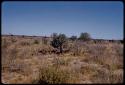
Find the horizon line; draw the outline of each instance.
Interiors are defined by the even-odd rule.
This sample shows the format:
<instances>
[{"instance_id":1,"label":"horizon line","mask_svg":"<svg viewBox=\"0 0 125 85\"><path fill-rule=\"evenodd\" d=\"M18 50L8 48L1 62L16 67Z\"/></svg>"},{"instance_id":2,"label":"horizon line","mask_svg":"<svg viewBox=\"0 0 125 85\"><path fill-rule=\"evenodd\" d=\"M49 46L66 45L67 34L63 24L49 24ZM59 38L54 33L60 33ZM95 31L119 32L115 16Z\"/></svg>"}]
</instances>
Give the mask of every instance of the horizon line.
<instances>
[{"instance_id":1,"label":"horizon line","mask_svg":"<svg viewBox=\"0 0 125 85\"><path fill-rule=\"evenodd\" d=\"M32 37L46 37L50 38L52 36L42 35L28 35L24 34L26 35L22 34L13 34L9 33L11 34L2 34L2 36L19 36ZM124 38L122 39L111 39L99 38L91 38L93 39L106 40L124 40ZM72 36L68 37L67 35L67 38L70 38ZM74 36L76 35L71 35ZM65 33L65 35L66 35L66 34ZM78 39L78 36L77 37Z\"/></svg>"}]
</instances>

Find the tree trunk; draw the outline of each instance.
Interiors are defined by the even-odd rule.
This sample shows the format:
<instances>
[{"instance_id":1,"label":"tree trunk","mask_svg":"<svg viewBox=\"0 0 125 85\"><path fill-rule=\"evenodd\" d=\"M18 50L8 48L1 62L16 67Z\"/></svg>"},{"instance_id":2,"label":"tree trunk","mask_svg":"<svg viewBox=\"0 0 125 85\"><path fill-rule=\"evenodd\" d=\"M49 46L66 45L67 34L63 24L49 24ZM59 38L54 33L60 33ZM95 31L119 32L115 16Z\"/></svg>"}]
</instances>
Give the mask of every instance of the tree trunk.
<instances>
[{"instance_id":1,"label":"tree trunk","mask_svg":"<svg viewBox=\"0 0 125 85\"><path fill-rule=\"evenodd\" d=\"M62 44L60 47L60 53L62 53Z\"/></svg>"}]
</instances>

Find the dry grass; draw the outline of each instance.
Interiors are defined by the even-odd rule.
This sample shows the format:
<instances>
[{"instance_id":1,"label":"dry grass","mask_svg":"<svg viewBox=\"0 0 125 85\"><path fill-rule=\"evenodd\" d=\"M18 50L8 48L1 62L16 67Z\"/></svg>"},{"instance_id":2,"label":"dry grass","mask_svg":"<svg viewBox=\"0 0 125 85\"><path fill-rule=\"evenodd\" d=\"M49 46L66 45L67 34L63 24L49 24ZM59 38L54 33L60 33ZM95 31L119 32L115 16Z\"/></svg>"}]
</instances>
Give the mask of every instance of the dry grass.
<instances>
[{"instance_id":1,"label":"dry grass","mask_svg":"<svg viewBox=\"0 0 125 85\"><path fill-rule=\"evenodd\" d=\"M66 70L62 70L53 66L47 66L49 67L44 67L43 69L43 66L40 70L39 74L39 78L38 79L33 81L32 83L41 84L46 84L44 83L51 84L58 84L67 83L67 81L69 78L69 72Z\"/></svg>"},{"instance_id":2,"label":"dry grass","mask_svg":"<svg viewBox=\"0 0 125 85\"><path fill-rule=\"evenodd\" d=\"M44 39L33 38L19 37L15 36L11 36L5 37L7 36L2 36L2 82L8 84L24 84L41 83L39 84L46 83L59 83L57 84L64 83L68 83L70 84L75 83L79 84L100 83L123 83L123 44L119 42L113 42L113 43L106 41L98 43L94 43L93 41L88 42L76 41L68 41L68 43L62 47L65 49L69 49L69 51L65 53L61 54L56 54L51 52L55 49L50 45L50 40L43 38Z\"/></svg>"}]
</instances>

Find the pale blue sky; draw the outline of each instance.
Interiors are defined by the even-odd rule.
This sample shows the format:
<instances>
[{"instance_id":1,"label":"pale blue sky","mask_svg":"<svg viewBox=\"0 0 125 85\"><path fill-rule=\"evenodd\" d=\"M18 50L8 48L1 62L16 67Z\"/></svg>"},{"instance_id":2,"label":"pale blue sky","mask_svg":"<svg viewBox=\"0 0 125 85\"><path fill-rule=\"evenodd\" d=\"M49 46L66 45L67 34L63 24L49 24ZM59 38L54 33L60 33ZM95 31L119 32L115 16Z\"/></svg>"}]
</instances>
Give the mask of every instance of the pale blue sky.
<instances>
[{"instance_id":1,"label":"pale blue sky","mask_svg":"<svg viewBox=\"0 0 125 85\"><path fill-rule=\"evenodd\" d=\"M43 35L49 36L53 33L55 32L58 33L63 33L67 35L68 36L74 35L79 36L81 32L86 32L90 33L93 38L102 39L123 39L123 3L119 1L120 2L110 1L105 2L99 1L87 1L70 1L66 2L60 1L55 1L49 2L51 1L46 2L44 1L38 2L32 1L28 2L18 1L6 1L2 3L2 34L8 34L10 33L18 35L34 35L45 36Z\"/></svg>"}]
</instances>

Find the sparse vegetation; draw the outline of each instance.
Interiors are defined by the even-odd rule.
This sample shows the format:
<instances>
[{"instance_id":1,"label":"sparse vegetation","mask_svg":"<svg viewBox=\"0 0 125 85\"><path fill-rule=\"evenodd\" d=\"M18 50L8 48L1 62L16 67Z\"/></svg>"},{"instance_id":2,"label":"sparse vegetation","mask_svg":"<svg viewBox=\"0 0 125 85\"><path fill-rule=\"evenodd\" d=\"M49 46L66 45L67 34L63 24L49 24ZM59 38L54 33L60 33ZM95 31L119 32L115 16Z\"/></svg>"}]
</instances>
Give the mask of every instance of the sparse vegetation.
<instances>
[{"instance_id":1,"label":"sparse vegetation","mask_svg":"<svg viewBox=\"0 0 125 85\"><path fill-rule=\"evenodd\" d=\"M77 40L71 40L66 37L66 35L62 34L57 35L57 33L53 34L53 38L49 40L50 39L46 38L44 43L44 38L36 39L38 37L30 37L24 36L26 37L10 36L2 36L2 47L1 45L2 51L2 82L8 84L25 84L23 83L32 84L60 84L64 83L69 84L75 83L76 84L88 84L92 83L109 84L123 83L123 43L118 42L102 41L101 42L95 41L99 43L97 43L86 40L84 41L76 39ZM56 50L60 52L60 46L62 50L62 54L57 54Z\"/></svg>"}]
</instances>

